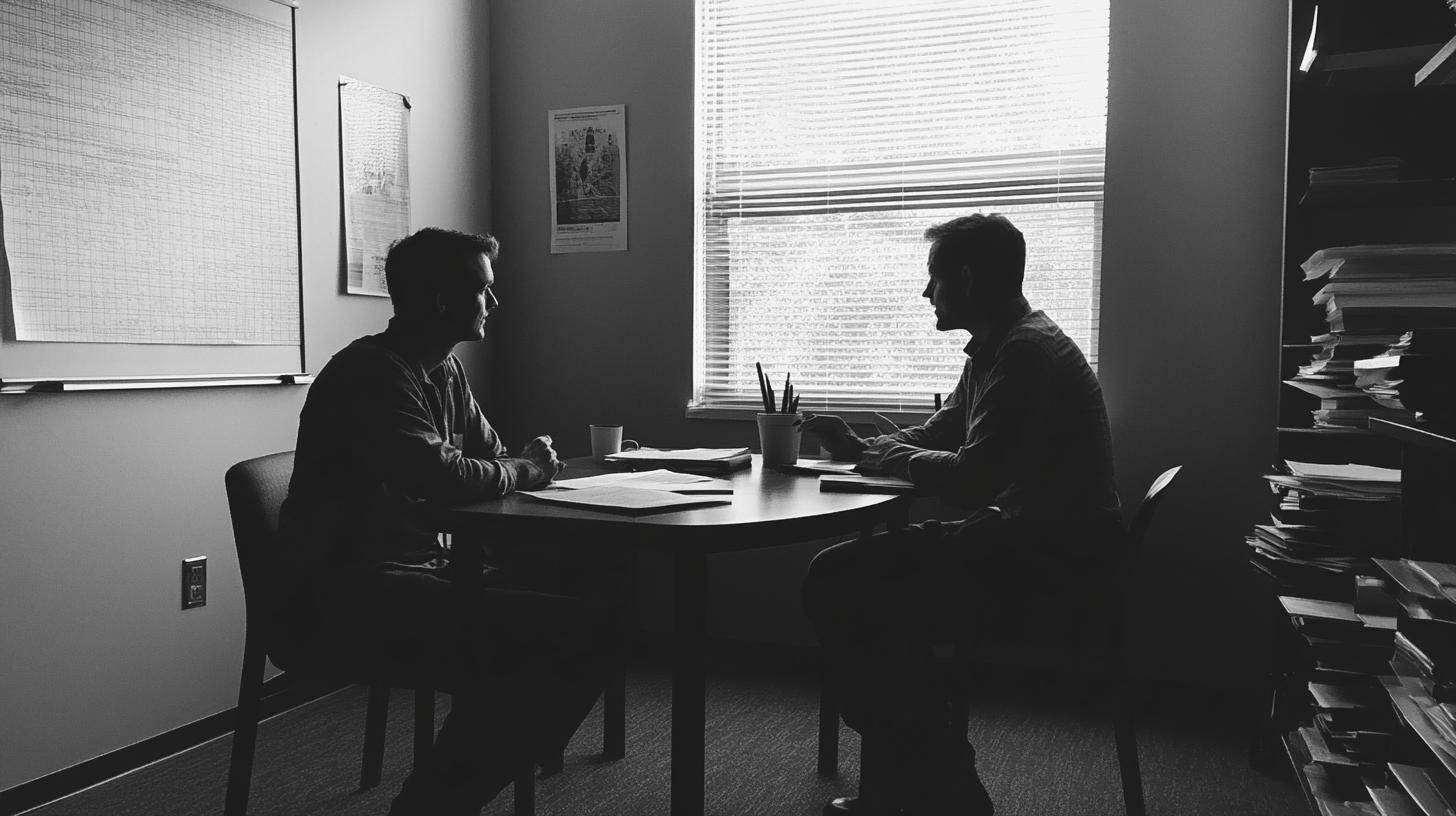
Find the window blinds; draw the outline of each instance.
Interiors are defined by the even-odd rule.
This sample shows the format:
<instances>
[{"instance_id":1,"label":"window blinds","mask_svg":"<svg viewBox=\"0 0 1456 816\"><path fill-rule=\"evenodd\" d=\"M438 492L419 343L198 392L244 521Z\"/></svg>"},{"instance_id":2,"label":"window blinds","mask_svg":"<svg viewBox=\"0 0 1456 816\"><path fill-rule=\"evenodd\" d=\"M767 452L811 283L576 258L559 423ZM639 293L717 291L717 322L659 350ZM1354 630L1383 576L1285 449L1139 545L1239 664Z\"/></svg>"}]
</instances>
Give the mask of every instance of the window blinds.
<instances>
[{"instance_id":1,"label":"window blinds","mask_svg":"<svg viewBox=\"0 0 1456 816\"><path fill-rule=\"evenodd\" d=\"M1100 0L698 0L697 42L694 402L697 408L750 408L761 404L753 363L760 360L777 385L790 370L804 410L929 410L932 393L948 393L960 374L965 332L938 333L922 291L926 282L924 228L971 212L1001 212L1025 233L1028 246L1026 296L1061 325L1095 365L1106 108L1108 4Z\"/></svg>"}]
</instances>

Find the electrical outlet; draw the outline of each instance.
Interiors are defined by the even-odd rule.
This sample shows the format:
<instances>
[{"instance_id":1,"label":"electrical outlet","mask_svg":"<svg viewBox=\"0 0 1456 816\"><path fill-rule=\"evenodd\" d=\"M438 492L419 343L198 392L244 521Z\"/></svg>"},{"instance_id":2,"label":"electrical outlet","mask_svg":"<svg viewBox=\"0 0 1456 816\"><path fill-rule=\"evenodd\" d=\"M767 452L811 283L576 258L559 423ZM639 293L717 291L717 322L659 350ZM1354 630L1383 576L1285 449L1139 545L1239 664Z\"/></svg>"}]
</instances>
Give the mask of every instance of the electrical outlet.
<instances>
[{"instance_id":1,"label":"electrical outlet","mask_svg":"<svg viewBox=\"0 0 1456 816\"><path fill-rule=\"evenodd\" d=\"M199 556L182 560L181 574L182 580L181 607L187 609L206 605L206 556Z\"/></svg>"}]
</instances>

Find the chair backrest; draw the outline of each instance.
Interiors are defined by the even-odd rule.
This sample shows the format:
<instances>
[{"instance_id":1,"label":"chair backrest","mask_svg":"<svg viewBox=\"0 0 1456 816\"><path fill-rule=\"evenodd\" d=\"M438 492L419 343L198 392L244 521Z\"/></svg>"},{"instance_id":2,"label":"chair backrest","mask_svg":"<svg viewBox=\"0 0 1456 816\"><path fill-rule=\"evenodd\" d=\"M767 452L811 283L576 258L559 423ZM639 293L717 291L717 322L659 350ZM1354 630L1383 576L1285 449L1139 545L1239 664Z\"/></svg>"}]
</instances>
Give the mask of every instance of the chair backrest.
<instances>
[{"instance_id":1,"label":"chair backrest","mask_svg":"<svg viewBox=\"0 0 1456 816\"><path fill-rule=\"evenodd\" d=\"M1134 516L1129 528L1127 543L1129 561L1135 561L1142 553L1146 533L1164 492L1181 470L1182 465L1169 468L1154 479Z\"/></svg>"},{"instance_id":2,"label":"chair backrest","mask_svg":"<svg viewBox=\"0 0 1456 816\"><path fill-rule=\"evenodd\" d=\"M287 623L285 613L290 594L280 577L278 530L280 511L288 490L294 464L294 451L286 451L242 461L229 468L225 475L225 484L245 597L248 637L261 637L270 658L281 668L293 661L287 638L280 636Z\"/></svg>"}]
</instances>

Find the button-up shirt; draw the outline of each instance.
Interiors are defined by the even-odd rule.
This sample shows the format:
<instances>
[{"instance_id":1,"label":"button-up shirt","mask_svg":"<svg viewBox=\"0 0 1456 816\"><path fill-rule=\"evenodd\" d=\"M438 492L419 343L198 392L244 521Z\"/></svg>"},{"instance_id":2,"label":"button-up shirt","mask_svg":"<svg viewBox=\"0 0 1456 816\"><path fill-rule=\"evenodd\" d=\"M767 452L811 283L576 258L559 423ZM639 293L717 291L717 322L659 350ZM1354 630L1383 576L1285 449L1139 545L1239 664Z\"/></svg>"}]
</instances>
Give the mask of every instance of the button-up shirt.
<instances>
[{"instance_id":1,"label":"button-up shirt","mask_svg":"<svg viewBox=\"0 0 1456 816\"><path fill-rule=\"evenodd\" d=\"M967 360L955 390L927 423L868 441L893 443L881 463L885 471L940 493L948 502L967 507L996 506L1003 516L1058 525L1120 520L1120 506L1114 483L1110 428L1099 382L1080 350L1043 311L1032 311L1022 299L996 329L966 345Z\"/></svg>"},{"instance_id":2,"label":"button-up shirt","mask_svg":"<svg viewBox=\"0 0 1456 816\"><path fill-rule=\"evenodd\" d=\"M519 488L540 487L549 480L540 468L526 459L508 457L505 446L483 415L470 390L463 367L453 353L428 370L417 361L394 321L386 332L358 339L332 357L312 384L300 416L293 475L281 519L285 541L296 550L288 554L295 562L341 566L417 565L437 562L444 554L434 531L420 528L411 513L421 501L460 502L500 496Z\"/></svg>"}]
</instances>

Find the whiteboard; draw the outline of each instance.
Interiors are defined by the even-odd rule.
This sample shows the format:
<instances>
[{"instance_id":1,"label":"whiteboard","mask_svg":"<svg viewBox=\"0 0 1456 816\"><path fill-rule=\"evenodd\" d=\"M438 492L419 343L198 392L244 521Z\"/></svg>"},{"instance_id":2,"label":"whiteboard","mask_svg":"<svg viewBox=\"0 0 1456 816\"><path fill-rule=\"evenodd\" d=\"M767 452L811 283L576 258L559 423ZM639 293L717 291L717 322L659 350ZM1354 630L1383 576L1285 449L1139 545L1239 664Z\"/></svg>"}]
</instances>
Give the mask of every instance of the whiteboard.
<instances>
[{"instance_id":1,"label":"whiteboard","mask_svg":"<svg viewBox=\"0 0 1456 816\"><path fill-rule=\"evenodd\" d=\"M0 379L259 374L303 370L292 8L267 0L8 0L0 6L0 280L4 323L0 339Z\"/></svg>"}]
</instances>

